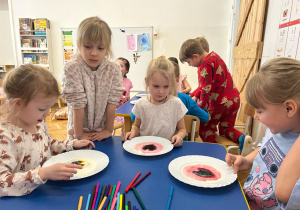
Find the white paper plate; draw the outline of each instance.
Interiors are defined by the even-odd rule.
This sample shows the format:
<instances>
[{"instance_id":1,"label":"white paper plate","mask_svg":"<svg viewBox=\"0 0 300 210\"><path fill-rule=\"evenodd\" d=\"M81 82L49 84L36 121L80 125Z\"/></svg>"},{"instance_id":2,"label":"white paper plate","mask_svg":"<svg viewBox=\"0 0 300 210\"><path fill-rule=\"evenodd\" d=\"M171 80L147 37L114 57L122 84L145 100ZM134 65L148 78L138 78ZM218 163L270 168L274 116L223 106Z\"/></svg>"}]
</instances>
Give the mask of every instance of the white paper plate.
<instances>
[{"instance_id":1,"label":"white paper plate","mask_svg":"<svg viewBox=\"0 0 300 210\"><path fill-rule=\"evenodd\" d=\"M134 100L129 102L132 104L136 104L138 100Z\"/></svg>"},{"instance_id":2,"label":"white paper plate","mask_svg":"<svg viewBox=\"0 0 300 210\"><path fill-rule=\"evenodd\" d=\"M145 156L155 156L164 154L170 152L173 148L174 147L170 140L164 138L153 136L140 136L124 142L123 147L127 152L138 155ZM156 153L144 153L135 149L135 146L141 143L149 143L149 144L153 143L157 143L161 145L162 146L162 150Z\"/></svg>"},{"instance_id":3,"label":"white paper plate","mask_svg":"<svg viewBox=\"0 0 300 210\"><path fill-rule=\"evenodd\" d=\"M233 167L228 167L228 166L225 161L222 161L218 159L206 156L194 155L190 155L188 156L182 156L175 159L171 161L168 168L169 168L169 172L178 180L190 185L207 188L213 188L222 187L230 184L234 182L237 178L237 174L233 174ZM185 176L182 171L183 168L188 165L192 165L195 164L201 164L210 166L218 170L221 174L221 178L215 181L199 181Z\"/></svg>"},{"instance_id":4,"label":"white paper plate","mask_svg":"<svg viewBox=\"0 0 300 210\"><path fill-rule=\"evenodd\" d=\"M85 171L79 171L84 169L86 168L81 169L77 169L77 173L72 177L69 179L72 180L79 179L91 176L101 171L106 168L109 162L109 160L108 156L104 153L99 151L93 150L73 150L75 151L71 151L60 154L52 157L45 162L42 167L45 167L50 166L57 163L69 163L75 160L77 160L81 159L86 160L91 163L88 169L87 167Z\"/></svg>"},{"instance_id":5,"label":"white paper plate","mask_svg":"<svg viewBox=\"0 0 300 210\"><path fill-rule=\"evenodd\" d=\"M144 93L141 93L143 94L138 94L135 96L140 97L144 97L148 94Z\"/></svg>"}]
</instances>

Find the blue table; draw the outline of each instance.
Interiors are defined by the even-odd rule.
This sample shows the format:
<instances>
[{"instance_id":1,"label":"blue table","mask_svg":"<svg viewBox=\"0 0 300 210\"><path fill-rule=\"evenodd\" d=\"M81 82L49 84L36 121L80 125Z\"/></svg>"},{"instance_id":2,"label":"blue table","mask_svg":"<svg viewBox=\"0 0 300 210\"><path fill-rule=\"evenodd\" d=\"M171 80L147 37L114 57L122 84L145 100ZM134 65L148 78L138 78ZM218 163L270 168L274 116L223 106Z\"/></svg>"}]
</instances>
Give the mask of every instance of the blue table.
<instances>
[{"instance_id":1,"label":"blue table","mask_svg":"<svg viewBox=\"0 0 300 210\"><path fill-rule=\"evenodd\" d=\"M179 181L170 174L168 170L168 166L171 161L179 156L190 155L204 155L213 157L224 160L226 154L226 150L223 146L216 144L188 142L184 142L182 147L175 148L170 152L164 155L148 157L134 155L124 150L122 146L121 137L114 136L96 143L96 149L103 152L109 156L110 161L108 166L101 172L92 176L83 179L68 181L49 181L45 184L40 186L28 195L20 197L6 197L0 198L0 208L4 210L9 209L36 210L40 209L45 210L60 210L77 209L79 197L83 195L83 200L82 209L85 209L88 194L92 192L93 185L98 183L114 185L121 180L120 192L123 193L128 185L140 170L141 172L140 178L150 170L151 174L136 187L136 189L148 210L164 210L167 206L170 187L174 185L174 191L171 204L171 210L195 209L223 209L240 210L249 209L240 186L237 180L231 185L219 188L201 188L188 185ZM131 189L126 195L126 201L131 200L131 206L135 205L141 210L140 206Z\"/></svg>"},{"instance_id":2,"label":"blue table","mask_svg":"<svg viewBox=\"0 0 300 210\"><path fill-rule=\"evenodd\" d=\"M125 133L130 131L131 129L131 111L134 105L129 102L134 101L140 99L140 97L134 96L128 101L116 110L115 116L123 116L124 118L124 125L123 132ZM145 92L146 91L142 91L137 94L144 94Z\"/></svg>"}]
</instances>

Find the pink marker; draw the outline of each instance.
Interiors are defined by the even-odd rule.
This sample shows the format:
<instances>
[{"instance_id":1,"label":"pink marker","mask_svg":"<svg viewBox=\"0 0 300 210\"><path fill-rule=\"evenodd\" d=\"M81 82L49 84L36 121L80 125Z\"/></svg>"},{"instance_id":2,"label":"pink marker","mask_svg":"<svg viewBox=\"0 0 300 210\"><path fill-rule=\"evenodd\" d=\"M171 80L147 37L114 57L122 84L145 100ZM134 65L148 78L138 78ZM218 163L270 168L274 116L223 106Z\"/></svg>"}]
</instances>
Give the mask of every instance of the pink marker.
<instances>
[{"instance_id":1,"label":"pink marker","mask_svg":"<svg viewBox=\"0 0 300 210\"><path fill-rule=\"evenodd\" d=\"M114 197L112 202L111 209L109 210L114 210L115 205L117 201L117 197Z\"/></svg>"},{"instance_id":2,"label":"pink marker","mask_svg":"<svg viewBox=\"0 0 300 210\"><path fill-rule=\"evenodd\" d=\"M114 197L117 197L117 194L119 190L121 183L120 181L119 181L116 188L115 192Z\"/></svg>"},{"instance_id":3,"label":"pink marker","mask_svg":"<svg viewBox=\"0 0 300 210\"><path fill-rule=\"evenodd\" d=\"M100 185L98 182L97 184L94 197L93 202L92 209L96 209L93 207L95 207L96 199L97 201L97 196L99 188L99 184Z\"/></svg>"}]
</instances>

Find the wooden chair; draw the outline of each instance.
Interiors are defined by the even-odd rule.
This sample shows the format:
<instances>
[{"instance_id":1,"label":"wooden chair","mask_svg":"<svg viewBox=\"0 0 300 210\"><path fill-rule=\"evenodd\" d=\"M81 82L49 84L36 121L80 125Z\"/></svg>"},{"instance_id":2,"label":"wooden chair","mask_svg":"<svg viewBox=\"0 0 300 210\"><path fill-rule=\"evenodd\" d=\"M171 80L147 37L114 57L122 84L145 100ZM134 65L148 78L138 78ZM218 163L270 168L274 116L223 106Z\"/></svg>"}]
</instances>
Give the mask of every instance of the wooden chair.
<instances>
[{"instance_id":1,"label":"wooden chair","mask_svg":"<svg viewBox=\"0 0 300 210\"><path fill-rule=\"evenodd\" d=\"M117 122L115 119L114 124L114 126L112 136L116 135L115 134L116 129L124 128L123 127L123 123Z\"/></svg>"},{"instance_id":2,"label":"wooden chair","mask_svg":"<svg viewBox=\"0 0 300 210\"><path fill-rule=\"evenodd\" d=\"M200 137L199 134L200 121L198 117L191 115L185 115L184 118L185 124L187 135L187 140L190 141L196 141L194 140Z\"/></svg>"},{"instance_id":3,"label":"wooden chair","mask_svg":"<svg viewBox=\"0 0 300 210\"><path fill-rule=\"evenodd\" d=\"M248 103L245 103L244 106L245 106L244 109L244 114L247 116L246 121L245 123L238 119L239 118L239 114L238 113L237 118L235 124L234 128L235 127L237 129L243 129L245 135L249 135L250 134L249 129L250 121L251 117L254 117L255 111L255 109L251 107ZM240 108L244 105L242 104L241 104Z\"/></svg>"},{"instance_id":4,"label":"wooden chair","mask_svg":"<svg viewBox=\"0 0 300 210\"><path fill-rule=\"evenodd\" d=\"M237 149L238 154L241 154L240 147L239 149L239 144L234 142L233 141L221 136L219 136L216 132L215 137L216 142L226 147L228 152L233 149ZM243 126L245 135L249 135L250 134L249 129L251 118L253 118L255 113L255 109L251 107L248 103L245 103L244 106L244 113L246 116L246 121ZM246 144L251 144L252 146L252 141L250 142L244 142L244 146L245 148ZM237 128L236 125L235 128ZM240 124L242 124L241 122ZM240 128L242 128L241 126Z\"/></svg>"}]
</instances>

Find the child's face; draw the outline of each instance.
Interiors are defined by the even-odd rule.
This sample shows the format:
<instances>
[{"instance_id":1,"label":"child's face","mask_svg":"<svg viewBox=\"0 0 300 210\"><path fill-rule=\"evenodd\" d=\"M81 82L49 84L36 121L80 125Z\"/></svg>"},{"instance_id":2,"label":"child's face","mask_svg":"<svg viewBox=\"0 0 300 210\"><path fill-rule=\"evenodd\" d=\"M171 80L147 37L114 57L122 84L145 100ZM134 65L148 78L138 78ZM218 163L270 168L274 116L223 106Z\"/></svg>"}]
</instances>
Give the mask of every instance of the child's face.
<instances>
[{"instance_id":1,"label":"child's face","mask_svg":"<svg viewBox=\"0 0 300 210\"><path fill-rule=\"evenodd\" d=\"M35 125L42 122L46 117L50 115L50 108L53 106L57 99L58 98L53 96L47 97L39 93L26 105L25 106L21 105L18 117L19 117L19 126L23 128L27 128Z\"/></svg>"},{"instance_id":2,"label":"child's face","mask_svg":"<svg viewBox=\"0 0 300 210\"><path fill-rule=\"evenodd\" d=\"M200 65L203 59L202 60L199 54L193 54L193 57L192 58L188 58L184 61L186 62L190 65L189 66L197 67L197 69Z\"/></svg>"},{"instance_id":3,"label":"child's face","mask_svg":"<svg viewBox=\"0 0 300 210\"><path fill-rule=\"evenodd\" d=\"M273 105L273 104L264 103L263 106L264 104L265 109L261 108L259 109L255 109L255 112L254 119L258 120L267 126L273 134L286 132L287 131L292 130L295 126L295 122L292 121L290 117L287 116L287 110L285 105L284 107L284 104Z\"/></svg>"},{"instance_id":4,"label":"child's face","mask_svg":"<svg viewBox=\"0 0 300 210\"><path fill-rule=\"evenodd\" d=\"M118 60L116 61L121 67L122 76L125 77L123 76L129 72L127 71L124 63L122 60Z\"/></svg>"},{"instance_id":5,"label":"child's face","mask_svg":"<svg viewBox=\"0 0 300 210\"><path fill-rule=\"evenodd\" d=\"M155 104L159 104L163 102L165 98L169 95L170 89L169 80L165 76L158 72L155 72L150 80L149 85L149 89L151 97L151 102Z\"/></svg>"},{"instance_id":6,"label":"child's face","mask_svg":"<svg viewBox=\"0 0 300 210\"><path fill-rule=\"evenodd\" d=\"M105 45L100 42L86 42L82 44L82 45L79 49L84 61L85 61L88 66L94 71L97 70L98 67L102 62L104 60L107 53L107 49Z\"/></svg>"}]
</instances>

